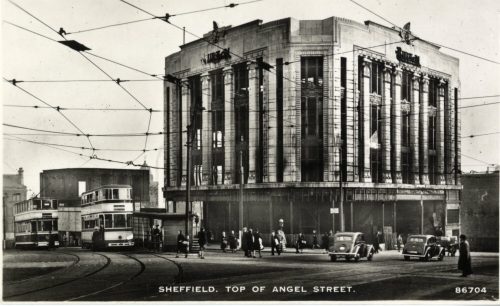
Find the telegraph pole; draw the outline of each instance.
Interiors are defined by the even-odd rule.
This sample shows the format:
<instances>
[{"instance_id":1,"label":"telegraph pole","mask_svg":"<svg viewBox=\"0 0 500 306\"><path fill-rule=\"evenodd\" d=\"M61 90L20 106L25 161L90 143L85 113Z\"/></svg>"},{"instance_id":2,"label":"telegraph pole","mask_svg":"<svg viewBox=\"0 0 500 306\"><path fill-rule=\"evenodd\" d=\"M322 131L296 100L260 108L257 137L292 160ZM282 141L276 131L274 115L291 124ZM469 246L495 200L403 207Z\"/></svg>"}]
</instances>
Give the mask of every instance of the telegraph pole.
<instances>
[{"instance_id":1,"label":"telegraph pole","mask_svg":"<svg viewBox=\"0 0 500 306\"><path fill-rule=\"evenodd\" d=\"M242 230L243 228L243 192L244 176L243 157L243 153L241 149L239 153L240 165L240 175L239 194L239 229Z\"/></svg>"},{"instance_id":2,"label":"telegraph pole","mask_svg":"<svg viewBox=\"0 0 500 306\"><path fill-rule=\"evenodd\" d=\"M339 183L340 195L340 199L339 203L340 207L339 214L340 212L340 231L343 232L345 231L345 225L343 203L344 202L343 185L343 167L342 148L342 144L340 144L339 147L339 156L340 164L339 162L340 172Z\"/></svg>"},{"instance_id":3,"label":"telegraph pole","mask_svg":"<svg viewBox=\"0 0 500 306\"><path fill-rule=\"evenodd\" d=\"M187 150L187 167L186 190L186 196L185 219L185 234L189 236L188 228L189 230L189 220L191 197L190 193L191 191L191 169L192 147L191 149L192 143L191 135L192 133L191 129L192 127L192 122L190 122L190 123L187 127L187 144L186 142Z\"/></svg>"}]
</instances>

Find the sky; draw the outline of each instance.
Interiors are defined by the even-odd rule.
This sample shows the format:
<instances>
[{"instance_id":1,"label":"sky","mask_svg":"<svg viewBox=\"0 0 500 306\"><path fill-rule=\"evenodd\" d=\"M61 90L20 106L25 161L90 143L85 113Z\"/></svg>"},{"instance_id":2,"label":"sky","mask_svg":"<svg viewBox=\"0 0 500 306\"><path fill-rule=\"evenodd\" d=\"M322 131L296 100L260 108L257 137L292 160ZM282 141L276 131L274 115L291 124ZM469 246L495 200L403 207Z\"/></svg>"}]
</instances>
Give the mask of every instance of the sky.
<instances>
[{"instance_id":1,"label":"sky","mask_svg":"<svg viewBox=\"0 0 500 306\"><path fill-rule=\"evenodd\" d=\"M49 108L20 108L7 105L44 106L42 102L9 83L1 82L3 123L48 130L75 133L82 131L87 134L144 133L148 130L157 133L163 130L163 113L157 112L150 113L142 107L163 111L163 87L161 81L92 56L87 57L113 78L138 81L120 83L134 98L112 81L84 82L42 82L18 83L19 87L53 106L72 108L135 108L135 111L95 111L69 110L60 112ZM500 1L438 0L357 0L363 5L391 22L401 26L410 21L413 33L424 39L500 63ZM2 77L9 80L108 80L107 76L81 55L63 45L12 26L9 22L36 32L54 40L61 40L60 36L6 0L2 0ZM182 31L160 20L149 20L126 25L66 35L67 39L73 39L91 48L90 52L151 74L163 74L165 56L178 51L183 39ZM91 146L85 137L26 135L5 135L38 133L2 126L3 136L2 167L4 174L15 173L20 166L24 168L25 183L29 190L28 197L39 192L39 173L45 169L86 167L127 168L133 167L87 158L78 154L91 155L93 151L78 149ZM287 17L301 19L322 19L334 16L347 18L360 22L370 20L390 26L387 22L347 0L263 0L239 6L177 16L170 19L172 23L200 36L210 31L214 20L221 26L238 25L258 18L266 22ZM118 0L11 0L57 31L61 27L69 33L107 25L149 18L147 14ZM461 100L461 106L500 102L500 65L443 48L442 51L460 59L461 97L485 97ZM91 137L92 144L96 149L133 150L139 151L113 151L99 150L94 153L100 158L143 163L163 168L163 136L150 135L145 147L145 137ZM486 170L487 164L500 164L499 133L462 139L462 168L464 172ZM462 136L500 132L500 103L461 109ZM158 16L162 16L221 6L246 1L210 0L201 1L171 0L126 0L131 3ZM52 147L20 141L14 137L40 142L76 146L80 148ZM156 181L163 182L163 170L151 170ZM186 42L197 39L186 33ZM151 150L141 155L143 148Z\"/></svg>"}]
</instances>

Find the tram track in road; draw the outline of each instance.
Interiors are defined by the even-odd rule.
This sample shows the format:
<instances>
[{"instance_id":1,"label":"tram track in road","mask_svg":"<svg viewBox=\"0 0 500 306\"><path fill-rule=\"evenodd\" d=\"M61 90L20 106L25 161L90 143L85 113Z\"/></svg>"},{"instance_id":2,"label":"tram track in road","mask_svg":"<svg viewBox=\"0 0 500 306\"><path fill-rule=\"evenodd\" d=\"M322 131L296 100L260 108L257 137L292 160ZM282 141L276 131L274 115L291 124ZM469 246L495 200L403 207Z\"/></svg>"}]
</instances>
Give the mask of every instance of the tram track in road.
<instances>
[{"instance_id":1,"label":"tram track in road","mask_svg":"<svg viewBox=\"0 0 500 306\"><path fill-rule=\"evenodd\" d=\"M39 288L32 290L27 291L6 296L3 296L3 299L6 300L34 293L39 292L58 287L77 281L83 279L87 278L107 268L111 263L111 258L103 254L99 253L93 253L101 256L106 259L106 263L100 267L94 270L79 277L73 278L66 281L59 282L52 285ZM73 254L73 255L78 257L78 264L81 260L80 256ZM33 280L33 278L25 280L28 281ZM41 275L40 277L47 276L45 275ZM71 266L76 266L76 262L75 264ZM69 252L65 254L70 254Z\"/></svg>"},{"instance_id":2,"label":"tram track in road","mask_svg":"<svg viewBox=\"0 0 500 306\"><path fill-rule=\"evenodd\" d=\"M129 254L123 253L117 253L119 254L127 257L137 262L140 266L140 267L139 271L127 279L121 281L105 288L92 292L73 298L66 300L67 301L75 301L89 297L94 296L98 294L112 289L122 285L134 279L140 275L144 272L146 267L144 263L140 260L133 256Z\"/></svg>"},{"instance_id":3,"label":"tram track in road","mask_svg":"<svg viewBox=\"0 0 500 306\"><path fill-rule=\"evenodd\" d=\"M70 269L77 265L80 261L82 259L78 255L66 252L58 251L53 252L56 253L63 254L77 258L69 265L53 271L39 275L18 280L14 281L5 281L5 284L10 285L15 285L20 284L24 282L27 282L39 279L45 277L49 276L54 273L61 273L62 270L65 270Z\"/></svg>"},{"instance_id":4,"label":"tram track in road","mask_svg":"<svg viewBox=\"0 0 500 306\"><path fill-rule=\"evenodd\" d=\"M182 283L184 280L184 272L183 268L181 264L173 260L160 255L153 253L149 253L155 257L161 258L168 261L172 263L176 266L178 270L178 274L174 277L174 284L178 283Z\"/></svg>"}]
</instances>

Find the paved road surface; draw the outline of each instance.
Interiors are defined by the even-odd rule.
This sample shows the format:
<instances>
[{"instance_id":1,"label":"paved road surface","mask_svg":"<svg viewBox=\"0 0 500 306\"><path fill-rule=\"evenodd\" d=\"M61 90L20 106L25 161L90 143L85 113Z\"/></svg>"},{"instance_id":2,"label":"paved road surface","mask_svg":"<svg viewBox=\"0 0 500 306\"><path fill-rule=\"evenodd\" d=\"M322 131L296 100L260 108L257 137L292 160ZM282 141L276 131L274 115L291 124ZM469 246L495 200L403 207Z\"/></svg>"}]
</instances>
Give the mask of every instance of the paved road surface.
<instances>
[{"instance_id":1,"label":"paved road surface","mask_svg":"<svg viewBox=\"0 0 500 306\"><path fill-rule=\"evenodd\" d=\"M467 278L462 278L456 268L458 257L447 257L442 261L421 262L417 260L404 261L401 255L394 251L387 251L376 255L373 261L347 262L340 260L332 264L326 254L310 253L299 254L287 253L275 257L265 252L263 258L248 259L240 253L233 254L216 251L208 251L205 260L192 255L188 258L177 258L171 253L153 253L137 251L107 252L92 252L75 248L61 248L55 251L8 251L4 253L4 272L3 295L5 301L151 301L174 300L184 301L195 300L416 300L498 300L498 254L473 254L473 264L474 274ZM214 291L193 293L177 292L183 290ZM455 293L464 289L473 292Z\"/></svg>"}]
</instances>

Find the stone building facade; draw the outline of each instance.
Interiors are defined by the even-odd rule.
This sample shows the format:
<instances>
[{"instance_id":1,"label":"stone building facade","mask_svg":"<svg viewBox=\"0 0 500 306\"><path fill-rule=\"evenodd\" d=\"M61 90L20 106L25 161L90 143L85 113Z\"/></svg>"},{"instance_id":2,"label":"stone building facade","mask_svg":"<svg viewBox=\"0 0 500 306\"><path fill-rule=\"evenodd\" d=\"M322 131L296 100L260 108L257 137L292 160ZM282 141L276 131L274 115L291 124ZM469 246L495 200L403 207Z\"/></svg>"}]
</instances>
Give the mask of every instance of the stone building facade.
<instances>
[{"instance_id":1,"label":"stone building facade","mask_svg":"<svg viewBox=\"0 0 500 306\"><path fill-rule=\"evenodd\" d=\"M404 41L405 33L369 21L362 23L332 16L323 20L299 20L288 18L265 23L259 20L233 27L222 27L182 46L180 51L165 58L165 168L164 197L173 211L185 210L186 176L191 172L193 206L202 211L202 223L218 237L221 231L238 230L239 224L259 229L261 233L267 234L276 227L278 218L285 219L285 231L290 234L347 230L364 231L371 240L377 231L388 233L435 233L442 229L447 234L457 233L460 224L446 224L447 209L459 209L461 197L460 170L460 125L458 113L460 88L458 59L441 52L438 46L423 40ZM239 217L239 181L244 183L243 221ZM191 169L187 169L187 145L189 140L192 147ZM188 140L188 125L194 138Z\"/></svg>"},{"instance_id":2,"label":"stone building facade","mask_svg":"<svg viewBox=\"0 0 500 306\"><path fill-rule=\"evenodd\" d=\"M470 173L462 175L463 191L463 200L461 210L455 213L455 218L460 218L461 228L461 232L467 235L472 251L482 251L499 252L499 200L500 170L495 170L494 172Z\"/></svg>"},{"instance_id":3,"label":"stone building facade","mask_svg":"<svg viewBox=\"0 0 500 306\"><path fill-rule=\"evenodd\" d=\"M24 184L24 172L23 168L19 168L17 174L3 174L3 199L2 203L3 213L3 233L4 231L3 244L3 248L12 248L14 245L14 204L23 201L27 199L27 188Z\"/></svg>"}]
</instances>

